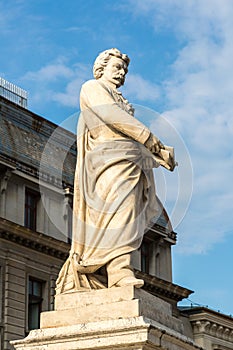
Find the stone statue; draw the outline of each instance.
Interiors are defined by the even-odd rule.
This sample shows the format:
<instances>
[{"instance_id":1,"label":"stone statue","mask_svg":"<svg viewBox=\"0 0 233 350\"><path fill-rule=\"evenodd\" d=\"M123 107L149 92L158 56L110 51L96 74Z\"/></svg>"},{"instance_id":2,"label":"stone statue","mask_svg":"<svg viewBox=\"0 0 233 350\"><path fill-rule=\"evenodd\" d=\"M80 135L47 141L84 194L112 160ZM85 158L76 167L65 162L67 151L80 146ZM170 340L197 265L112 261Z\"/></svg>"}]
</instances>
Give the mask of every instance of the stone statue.
<instances>
[{"instance_id":1,"label":"stone statue","mask_svg":"<svg viewBox=\"0 0 233 350\"><path fill-rule=\"evenodd\" d=\"M143 235L151 220L158 212L152 168L161 165L172 171L176 165L173 153L173 148L164 146L158 138L151 133L149 129L134 117L134 110L132 106L117 89L124 84L130 60L127 55L114 48L103 52L96 58L93 69L95 79L86 82L82 87L80 94L80 104L81 112L78 124L77 144L78 148L77 164L75 176L72 244L69 257L61 269L57 282L56 294L74 291L131 285L140 288L144 281L136 278L130 265L130 253L139 247L142 241Z\"/></svg>"}]
</instances>

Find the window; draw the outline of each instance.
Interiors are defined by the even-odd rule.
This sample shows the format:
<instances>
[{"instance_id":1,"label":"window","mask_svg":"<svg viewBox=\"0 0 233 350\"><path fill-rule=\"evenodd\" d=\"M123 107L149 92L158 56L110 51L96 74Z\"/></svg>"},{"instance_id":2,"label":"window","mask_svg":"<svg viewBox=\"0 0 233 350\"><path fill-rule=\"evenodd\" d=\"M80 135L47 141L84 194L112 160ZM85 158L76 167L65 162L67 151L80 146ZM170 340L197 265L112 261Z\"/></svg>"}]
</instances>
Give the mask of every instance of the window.
<instances>
[{"instance_id":1,"label":"window","mask_svg":"<svg viewBox=\"0 0 233 350\"><path fill-rule=\"evenodd\" d=\"M27 188L25 192L25 216L24 223L25 227L26 227L32 230L36 231L36 226L37 208L37 204L39 197L39 193L35 191L31 190Z\"/></svg>"},{"instance_id":2,"label":"window","mask_svg":"<svg viewBox=\"0 0 233 350\"><path fill-rule=\"evenodd\" d=\"M30 277L29 279L28 286L28 330L37 329L40 327L40 314L42 309L42 305L43 297L42 299L43 286L44 282L34 279Z\"/></svg>"},{"instance_id":3,"label":"window","mask_svg":"<svg viewBox=\"0 0 233 350\"><path fill-rule=\"evenodd\" d=\"M141 246L141 271L147 273L149 273L150 263L151 247L153 243L151 241L147 240L144 237L144 239Z\"/></svg>"}]
</instances>

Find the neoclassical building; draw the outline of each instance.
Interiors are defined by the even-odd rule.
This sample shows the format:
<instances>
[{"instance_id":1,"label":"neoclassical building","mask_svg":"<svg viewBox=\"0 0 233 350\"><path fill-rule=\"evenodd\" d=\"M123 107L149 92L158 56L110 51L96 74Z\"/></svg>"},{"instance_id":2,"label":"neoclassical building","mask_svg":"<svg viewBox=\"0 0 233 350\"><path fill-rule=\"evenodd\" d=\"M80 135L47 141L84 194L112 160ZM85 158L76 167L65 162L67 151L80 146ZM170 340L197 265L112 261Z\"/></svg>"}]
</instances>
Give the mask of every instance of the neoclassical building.
<instances>
[{"instance_id":1,"label":"neoclassical building","mask_svg":"<svg viewBox=\"0 0 233 350\"><path fill-rule=\"evenodd\" d=\"M55 282L59 271L69 252L71 239L73 184L77 150L75 135L28 110L26 106L26 95L19 89L1 79L0 94L0 349L5 350L12 349L11 340L24 338L30 330L40 328L40 312L53 310L54 306ZM233 319L205 308L192 308L178 309L177 303L190 295L192 291L172 283L171 247L176 244L176 234L173 230L167 214L161 203L161 216L155 219L145 236L142 245L133 255L133 263L137 276L145 281L144 290L168 303L171 307L172 317L183 325L183 333L201 347L208 350L233 349Z\"/></svg>"}]
</instances>

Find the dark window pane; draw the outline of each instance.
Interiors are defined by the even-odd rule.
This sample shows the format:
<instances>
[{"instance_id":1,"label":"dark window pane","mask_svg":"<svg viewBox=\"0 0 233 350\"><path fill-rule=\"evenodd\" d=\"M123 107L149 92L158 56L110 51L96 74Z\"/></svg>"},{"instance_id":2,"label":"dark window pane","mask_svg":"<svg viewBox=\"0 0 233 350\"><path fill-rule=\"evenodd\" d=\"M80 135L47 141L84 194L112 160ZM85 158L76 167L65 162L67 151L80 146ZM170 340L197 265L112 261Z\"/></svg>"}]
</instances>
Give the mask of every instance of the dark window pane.
<instances>
[{"instance_id":1,"label":"dark window pane","mask_svg":"<svg viewBox=\"0 0 233 350\"><path fill-rule=\"evenodd\" d=\"M38 193L28 189L26 189L25 196L25 219L24 221L25 227L29 228L33 230L36 230L36 224L37 208L37 204L39 196Z\"/></svg>"},{"instance_id":2,"label":"dark window pane","mask_svg":"<svg viewBox=\"0 0 233 350\"><path fill-rule=\"evenodd\" d=\"M37 303L33 304L29 304L29 309L28 322L28 326L29 330L36 329L38 329L40 326L39 322L40 320L40 303Z\"/></svg>"},{"instance_id":3,"label":"dark window pane","mask_svg":"<svg viewBox=\"0 0 233 350\"><path fill-rule=\"evenodd\" d=\"M151 244L149 241L145 240L144 240L141 246L141 270L142 272L149 273L150 260L150 256Z\"/></svg>"},{"instance_id":4,"label":"dark window pane","mask_svg":"<svg viewBox=\"0 0 233 350\"><path fill-rule=\"evenodd\" d=\"M29 279L28 290L28 329L30 330L34 329L38 329L40 325L40 313L41 311L43 298L42 297L42 291L44 282L36 280L36 279L31 278Z\"/></svg>"},{"instance_id":5,"label":"dark window pane","mask_svg":"<svg viewBox=\"0 0 233 350\"><path fill-rule=\"evenodd\" d=\"M41 289L42 285L41 287L41 282L35 281L33 283L33 295L36 296L41 297Z\"/></svg>"}]
</instances>

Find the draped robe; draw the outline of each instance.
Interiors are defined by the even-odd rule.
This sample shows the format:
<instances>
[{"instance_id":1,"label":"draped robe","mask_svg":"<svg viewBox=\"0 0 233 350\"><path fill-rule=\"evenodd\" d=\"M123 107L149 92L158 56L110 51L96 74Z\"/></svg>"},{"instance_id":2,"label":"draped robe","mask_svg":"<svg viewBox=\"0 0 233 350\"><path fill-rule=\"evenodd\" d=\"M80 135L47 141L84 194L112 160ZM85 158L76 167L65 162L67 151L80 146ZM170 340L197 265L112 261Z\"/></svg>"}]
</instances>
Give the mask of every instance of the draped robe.
<instances>
[{"instance_id":1,"label":"draped robe","mask_svg":"<svg viewBox=\"0 0 233 350\"><path fill-rule=\"evenodd\" d=\"M61 270L57 283L57 292L73 287L77 289L87 285L89 276L116 257L131 252L140 246L146 228L153 217L159 215L152 168L158 166L151 153L144 145L150 134L150 130L132 115L132 107L117 90L113 90L97 80L90 80L83 85L80 94L80 101L81 113L79 117L77 139L78 152L75 176L72 243L70 257ZM88 276L83 283L83 276Z\"/></svg>"}]
</instances>

